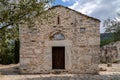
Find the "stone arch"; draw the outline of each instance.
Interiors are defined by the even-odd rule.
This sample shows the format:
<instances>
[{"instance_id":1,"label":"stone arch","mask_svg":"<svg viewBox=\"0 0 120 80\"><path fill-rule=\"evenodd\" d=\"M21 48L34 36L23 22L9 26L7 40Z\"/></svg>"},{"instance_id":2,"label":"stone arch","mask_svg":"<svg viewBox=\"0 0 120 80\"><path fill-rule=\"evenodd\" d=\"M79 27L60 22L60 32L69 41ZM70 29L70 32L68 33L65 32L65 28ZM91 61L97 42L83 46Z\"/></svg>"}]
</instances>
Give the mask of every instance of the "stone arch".
<instances>
[{"instance_id":1,"label":"stone arch","mask_svg":"<svg viewBox=\"0 0 120 80\"><path fill-rule=\"evenodd\" d=\"M59 31L54 31L56 32L51 33L49 39L52 40L65 40L65 34L64 36L63 32Z\"/></svg>"}]
</instances>

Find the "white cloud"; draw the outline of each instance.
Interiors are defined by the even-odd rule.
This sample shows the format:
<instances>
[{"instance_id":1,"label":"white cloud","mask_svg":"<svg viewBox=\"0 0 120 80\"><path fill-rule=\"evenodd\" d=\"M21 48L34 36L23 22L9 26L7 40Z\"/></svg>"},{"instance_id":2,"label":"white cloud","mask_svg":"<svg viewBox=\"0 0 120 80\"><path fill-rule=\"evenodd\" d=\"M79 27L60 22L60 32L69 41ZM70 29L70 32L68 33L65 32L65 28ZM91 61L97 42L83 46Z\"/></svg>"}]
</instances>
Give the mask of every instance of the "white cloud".
<instances>
[{"instance_id":1,"label":"white cloud","mask_svg":"<svg viewBox=\"0 0 120 80\"><path fill-rule=\"evenodd\" d=\"M62 0L63 2L67 2L71 0Z\"/></svg>"},{"instance_id":2,"label":"white cloud","mask_svg":"<svg viewBox=\"0 0 120 80\"><path fill-rule=\"evenodd\" d=\"M101 6L97 6L100 4L101 0L97 1L99 0L93 0L88 2L88 0L83 0L85 1L79 0L78 0L71 6L68 7L76 10L80 12L88 15L92 14L93 11L97 9L95 8L99 8Z\"/></svg>"},{"instance_id":3,"label":"white cloud","mask_svg":"<svg viewBox=\"0 0 120 80\"><path fill-rule=\"evenodd\" d=\"M77 1L71 6L69 6L69 8L74 9L78 11L77 6L78 8L79 2ZM80 5L79 7L81 7Z\"/></svg>"},{"instance_id":4,"label":"white cloud","mask_svg":"<svg viewBox=\"0 0 120 80\"><path fill-rule=\"evenodd\" d=\"M71 8L80 12L84 14L86 14L93 17L100 19L102 21L103 21L109 17L113 18L113 16L114 18L119 11L120 13L120 3L119 5L120 1L120 0L75 0L73 5L69 6L69 8ZM104 29L101 25L101 32L104 32ZM71 0L67 0L69 1Z\"/></svg>"}]
</instances>

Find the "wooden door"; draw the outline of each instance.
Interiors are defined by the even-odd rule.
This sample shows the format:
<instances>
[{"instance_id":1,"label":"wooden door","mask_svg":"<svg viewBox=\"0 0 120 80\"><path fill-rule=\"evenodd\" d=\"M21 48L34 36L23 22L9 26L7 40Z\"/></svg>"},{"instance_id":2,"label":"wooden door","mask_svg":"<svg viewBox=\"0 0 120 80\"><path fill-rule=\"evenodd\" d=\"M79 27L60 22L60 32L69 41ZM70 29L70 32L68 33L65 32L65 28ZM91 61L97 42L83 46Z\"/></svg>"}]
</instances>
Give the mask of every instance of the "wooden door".
<instances>
[{"instance_id":1,"label":"wooden door","mask_svg":"<svg viewBox=\"0 0 120 80\"><path fill-rule=\"evenodd\" d=\"M52 68L55 69L65 69L65 47L52 47Z\"/></svg>"}]
</instances>

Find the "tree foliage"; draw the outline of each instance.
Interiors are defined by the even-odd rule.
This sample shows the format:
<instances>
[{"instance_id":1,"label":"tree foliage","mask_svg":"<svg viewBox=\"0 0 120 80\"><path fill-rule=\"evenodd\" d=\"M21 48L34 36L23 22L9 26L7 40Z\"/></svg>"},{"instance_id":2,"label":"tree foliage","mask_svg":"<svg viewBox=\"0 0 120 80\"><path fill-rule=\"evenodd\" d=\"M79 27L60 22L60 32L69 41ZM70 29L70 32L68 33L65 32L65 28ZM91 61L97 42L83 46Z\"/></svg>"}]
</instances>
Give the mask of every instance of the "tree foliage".
<instances>
[{"instance_id":1,"label":"tree foliage","mask_svg":"<svg viewBox=\"0 0 120 80\"><path fill-rule=\"evenodd\" d=\"M13 63L14 63L18 62L17 57L18 59L19 49L19 24L21 24L21 23L26 21L31 23L33 17L35 17L39 16L41 17L39 18L48 17L47 15L46 10L53 1L54 0L0 0L0 63L6 64ZM42 14L46 15L44 16L40 16Z\"/></svg>"},{"instance_id":2,"label":"tree foliage","mask_svg":"<svg viewBox=\"0 0 120 80\"><path fill-rule=\"evenodd\" d=\"M119 37L120 33L120 14L117 15L119 16L113 19L108 18L108 19L104 21L104 27L106 28L106 32L109 33L113 33L114 37L113 35L114 38L114 41L116 41L120 40L120 35Z\"/></svg>"},{"instance_id":3,"label":"tree foliage","mask_svg":"<svg viewBox=\"0 0 120 80\"><path fill-rule=\"evenodd\" d=\"M30 18L40 15L41 13L45 13L46 11L46 9L48 6L52 1L53 0L0 0L0 24L1 24L0 26L3 28L9 26L17 25L21 23L19 22L22 20L26 21L24 20L30 20Z\"/></svg>"}]
</instances>

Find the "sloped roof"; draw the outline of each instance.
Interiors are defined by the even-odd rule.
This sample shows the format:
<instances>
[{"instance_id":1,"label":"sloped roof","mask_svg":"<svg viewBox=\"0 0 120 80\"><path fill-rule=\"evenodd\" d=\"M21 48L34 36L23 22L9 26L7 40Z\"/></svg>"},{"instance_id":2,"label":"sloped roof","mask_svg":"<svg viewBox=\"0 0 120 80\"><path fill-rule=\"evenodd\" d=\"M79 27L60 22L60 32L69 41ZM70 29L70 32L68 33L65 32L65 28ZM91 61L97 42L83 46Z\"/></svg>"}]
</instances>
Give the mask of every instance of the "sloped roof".
<instances>
[{"instance_id":1,"label":"sloped roof","mask_svg":"<svg viewBox=\"0 0 120 80\"><path fill-rule=\"evenodd\" d=\"M63 7L67 9L71 10L77 13L78 14L80 14L86 17L96 20L100 22L100 20L96 18L92 17L89 16L81 13L77 11L64 6L60 5L57 5L52 7L49 9L53 9L57 7Z\"/></svg>"}]
</instances>

